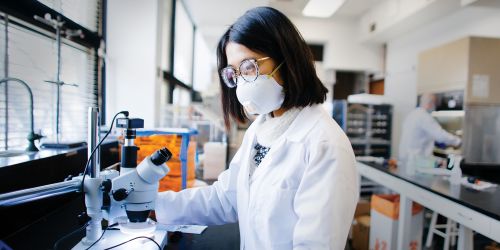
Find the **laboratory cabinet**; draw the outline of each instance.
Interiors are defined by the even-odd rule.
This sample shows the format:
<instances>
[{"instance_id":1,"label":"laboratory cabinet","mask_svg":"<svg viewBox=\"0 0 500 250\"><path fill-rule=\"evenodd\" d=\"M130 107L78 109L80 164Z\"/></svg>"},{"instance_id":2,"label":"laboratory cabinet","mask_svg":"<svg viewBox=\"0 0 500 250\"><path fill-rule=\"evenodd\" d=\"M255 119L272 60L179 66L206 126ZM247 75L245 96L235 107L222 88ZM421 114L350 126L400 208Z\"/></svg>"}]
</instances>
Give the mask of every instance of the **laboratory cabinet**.
<instances>
[{"instance_id":1,"label":"laboratory cabinet","mask_svg":"<svg viewBox=\"0 0 500 250\"><path fill-rule=\"evenodd\" d=\"M426 50L420 53L418 57L417 76L417 90L418 94L427 93L437 93L460 90L465 92L464 98L465 104L500 104L500 72L498 69L500 65L500 39L495 38L477 37L466 37L437 47Z\"/></svg>"},{"instance_id":2,"label":"laboratory cabinet","mask_svg":"<svg viewBox=\"0 0 500 250\"><path fill-rule=\"evenodd\" d=\"M500 109L500 54L500 39L484 37L466 37L421 52L418 57L417 76L417 88L418 94L429 93L463 93L461 100L464 104L456 109L464 110L462 145L464 161L469 164L485 166L497 166L500 170L500 143L495 139L500 137L500 130L498 129Z\"/></svg>"},{"instance_id":3,"label":"laboratory cabinet","mask_svg":"<svg viewBox=\"0 0 500 250\"><path fill-rule=\"evenodd\" d=\"M392 106L388 104L358 103L349 102L346 100L333 100L333 117L346 133L351 143L356 156L374 156L388 158L390 157L391 149L392 114Z\"/></svg>"}]
</instances>

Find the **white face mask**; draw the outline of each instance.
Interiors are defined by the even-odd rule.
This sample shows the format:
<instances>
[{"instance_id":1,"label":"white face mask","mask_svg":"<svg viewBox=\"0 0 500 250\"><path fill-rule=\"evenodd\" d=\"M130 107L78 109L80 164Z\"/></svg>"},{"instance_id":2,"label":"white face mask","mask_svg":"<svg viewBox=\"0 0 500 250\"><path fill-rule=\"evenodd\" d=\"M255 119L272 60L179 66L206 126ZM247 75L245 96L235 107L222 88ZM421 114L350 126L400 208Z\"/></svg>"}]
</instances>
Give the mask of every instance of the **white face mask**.
<instances>
[{"instance_id":1,"label":"white face mask","mask_svg":"<svg viewBox=\"0 0 500 250\"><path fill-rule=\"evenodd\" d=\"M251 82L246 82L242 77L238 77L238 83L236 91L238 100L244 107L247 112L251 114L266 114L271 112L280 108L284 100L283 87L276 82L274 78L267 75L259 75L255 81Z\"/></svg>"}]
</instances>

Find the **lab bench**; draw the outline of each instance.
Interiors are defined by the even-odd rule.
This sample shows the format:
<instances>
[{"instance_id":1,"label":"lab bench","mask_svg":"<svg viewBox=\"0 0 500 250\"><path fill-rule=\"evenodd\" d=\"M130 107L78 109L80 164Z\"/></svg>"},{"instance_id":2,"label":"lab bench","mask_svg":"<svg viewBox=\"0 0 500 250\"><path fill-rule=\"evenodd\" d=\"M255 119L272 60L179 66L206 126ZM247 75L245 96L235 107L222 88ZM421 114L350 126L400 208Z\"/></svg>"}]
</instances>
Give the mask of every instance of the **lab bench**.
<instances>
[{"instance_id":1,"label":"lab bench","mask_svg":"<svg viewBox=\"0 0 500 250\"><path fill-rule=\"evenodd\" d=\"M70 193L59 196L35 201L10 207L0 207L0 240L13 249L52 249L57 240L80 227L83 220L78 218L78 215L85 211L84 196L79 193ZM69 175L75 176L82 172L87 158L87 147L80 147L71 149L51 150L44 149L36 153L25 154L20 156L0 158L0 193L4 193L62 181ZM169 233L170 239L165 249L239 249L239 232L237 223L218 226L209 226L201 235L183 234L180 238ZM119 161L118 152L118 141L107 141L101 145L101 169L109 166ZM81 230L62 241L59 249L69 249L78 243L84 236L85 232Z\"/></svg>"},{"instance_id":2,"label":"lab bench","mask_svg":"<svg viewBox=\"0 0 500 250\"><path fill-rule=\"evenodd\" d=\"M371 163L357 162L357 166L360 176L364 177L382 185L400 194L400 209L398 229L398 238L397 249L408 249L404 247L409 245L409 235L405 232L408 232L410 227L411 209L412 200L442 215L455 221L460 224L459 231L458 250L472 249L473 240L473 236L472 232L475 231L495 241L500 242L500 198L500 187L489 188L483 191L478 191L467 188L461 185L451 185L449 181L440 176L422 174L408 175L403 170L385 167L377 164Z\"/></svg>"},{"instance_id":3,"label":"lab bench","mask_svg":"<svg viewBox=\"0 0 500 250\"><path fill-rule=\"evenodd\" d=\"M201 249L228 250L235 250L240 249L240 241L239 228L237 223L232 223L234 224L229 224L213 226L208 226L206 230L202 234L198 235L194 234L183 234L178 240L174 239L177 238L170 233L169 234L169 241L167 245L164 249L167 250L182 250Z\"/></svg>"},{"instance_id":4,"label":"lab bench","mask_svg":"<svg viewBox=\"0 0 500 250\"><path fill-rule=\"evenodd\" d=\"M34 221L32 224L13 235L6 241L12 249L52 249L56 241L64 236L81 227L76 216L79 211L84 211L85 207L82 195L75 197L71 197L67 203L60 206L47 215ZM214 249L221 250L228 250L239 249L240 245L239 230L238 223L215 226L209 226L201 235L184 233L180 234L168 233L169 240L167 244L163 249L168 250ZM80 230L60 242L59 249L70 249L78 243L85 235L84 230Z\"/></svg>"},{"instance_id":5,"label":"lab bench","mask_svg":"<svg viewBox=\"0 0 500 250\"><path fill-rule=\"evenodd\" d=\"M84 211L83 198L82 194L71 193L49 198L9 207L0 207L0 239L15 249L46 249L43 244L44 238L50 238L50 233L66 229L68 224L76 221L77 214ZM53 149L42 149L37 152L24 154L12 157L0 157L0 193L4 193L64 181L69 175L76 176L83 172L87 157L87 146L77 148L52 150ZM32 234L28 233L33 225L40 221L45 221L48 216L75 200L82 205L82 209L74 210L70 217L53 221L47 221L47 229L36 231ZM101 146L101 167L104 168L119 161L118 154L118 142L114 140L107 140ZM34 234L43 236L38 242L32 242L26 239L36 238Z\"/></svg>"}]
</instances>

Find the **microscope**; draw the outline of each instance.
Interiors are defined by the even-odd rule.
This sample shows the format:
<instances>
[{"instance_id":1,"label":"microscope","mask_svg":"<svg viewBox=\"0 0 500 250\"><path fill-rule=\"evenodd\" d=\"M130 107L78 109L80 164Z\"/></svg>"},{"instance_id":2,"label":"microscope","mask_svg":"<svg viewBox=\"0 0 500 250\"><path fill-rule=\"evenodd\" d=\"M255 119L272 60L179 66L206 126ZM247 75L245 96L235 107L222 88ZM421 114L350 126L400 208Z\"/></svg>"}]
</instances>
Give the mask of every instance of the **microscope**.
<instances>
[{"instance_id":1,"label":"microscope","mask_svg":"<svg viewBox=\"0 0 500 250\"><path fill-rule=\"evenodd\" d=\"M119 170L107 168L101 172L100 168L99 155L99 146L112 129L99 142L99 113L97 108L89 108L88 115L88 161L83 174L61 182L38 187L0 194L0 206L10 206L72 192L85 192L86 213L91 218L84 226L86 230L86 236L72 249L98 249L113 248L128 243L124 247L128 249L157 249L163 247L167 240L167 231L158 227L154 221L149 218L149 214L154 209L160 180L170 171L165 163L173 156L167 148L161 148L137 164L137 152L139 148L133 144L136 137L136 129L144 128L144 120L137 118L128 118L128 111L123 111L116 115L113 120L121 113L126 117L118 118L116 127L122 129L124 141L121 151L121 165ZM104 218L107 222L107 226L103 229L102 224Z\"/></svg>"},{"instance_id":2,"label":"microscope","mask_svg":"<svg viewBox=\"0 0 500 250\"><path fill-rule=\"evenodd\" d=\"M159 181L169 172L169 168L164 164L173 156L167 148L161 148L137 164L137 152L139 148L133 143L136 136L136 129L144 128L144 120L137 118L128 118L128 112L124 112L126 118L117 118L116 127L122 129L124 142L121 149L120 171L112 169L107 169L92 177L96 172L94 167L90 177L84 181L85 202L87 209L87 213L91 219L87 228L86 237L73 249L85 249L94 244L97 249L109 247L135 236L146 236L150 238L160 238L164 241L167 231L157 230L156 223L149 218L149 214L153 210L158 191ZM107 220L108 225L116 225L119 231L114 230L104 233L101 228L101 222L103 218ZM89 111L89 119L93 120L96 116L95 110ZM151 242L144 241L136 243L152 246L156 248ZM93 124L93 121L89 121L89 125Z\"/></svg>"},{"instance_id":3,"label":"microscope","mask_svg":"<svg viewBox=\"0 0 500 250\"><path fill-rule=\"evenodd\" d=\"M164 163L168 161L172 156L171 152L166 148L162 148L158 150L150 156L147 157L137 166L137 152L139 149L134 143L137 128L143 128L144 123L142 119L137 119L121 118L117 120L117 127L124 129L123 135L124 139L121 153L120 176L110 179L103 180L104 192L111 195L111 204L110 209L117 207L123 208L126 213L127 223L120 223L122 231L132 232L137 229L142 230L152 229L154 232L154 224L150 223L148 217L150 213L154 208L154 202L157 195L159 180L165 176L169 171L168 167Z\"/></svg>"}]
</instances>

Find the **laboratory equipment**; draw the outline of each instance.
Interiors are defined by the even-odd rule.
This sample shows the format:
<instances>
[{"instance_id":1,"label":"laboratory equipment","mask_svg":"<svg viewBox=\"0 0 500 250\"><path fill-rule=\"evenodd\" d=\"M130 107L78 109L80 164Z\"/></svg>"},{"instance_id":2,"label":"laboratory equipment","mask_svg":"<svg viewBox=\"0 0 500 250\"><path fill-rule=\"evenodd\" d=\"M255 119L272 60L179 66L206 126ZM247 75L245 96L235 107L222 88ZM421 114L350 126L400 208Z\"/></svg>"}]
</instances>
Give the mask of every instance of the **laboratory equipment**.
<instances>
[{"instance_id":1,"label":"laboratory equipment","mask_svg":"<svg viewBox=\"0 0 500 250\"><path fill-rule=\"evenodd\" d=\"M467 164L475 165L479 168L483 167L488 168L496 169L497 172L500 166L500 112L500 104L468 104L465 109L463 145L463 155ZM491 174L497 176L496 172Z\"/></svg>"},{"instance_id":2,"label":"laboratory equipment","mask_svg":"<svg viewBox=\"0 0 500 250\"><path fill-rule=\"evenodd\" d=\"M53 28L56 32L57 58L57 68L56 77L55 81L49 80L44 81L56 85L56 118L55 125L56 143L44 143L44 148L67 148L71 146L70 144L75 144L73 143L63 143L60 141L61 133L60 123L61 103L61 86L69 85L70 86L78 87L78 84L70 84L66 83L60 79L61 73L61 36L65 35L67 40L74 36L83 37L83 32L79 29L77 30L63 29L65 22L61 21L61 17L57 16L54 20L51 16L50 13L46 13L43 18L39 16L35 15L34 19L44 24ZM81 143L76 143L75 146L81 146Z\"/></svg>"},{"instance_id":3,"label":"laboratory equipment","mask_svg":"<svg viewBox=\"0 0 500 250\"><path fill-rule=\"evenodd\" d=\"M33 96L32 91L29 85L25 82L17 78L15 78L7 77L0 80L0 84L5 83L9 81L17 82L23 85L27 90L29 94L30 106L29 110L30 114L30 132L27 137L29 143L28 147L25 151L32 151L30 152L39 151L37 147L35 146L34 141L38 140L42 138L42 135L34 133L34 111L33 113L34 107ZM8 126L8 124L5 125Z\"/></svg>"},{"instance_id":4,"label":"laboratory equipment","mask_svg":"<svg viewBox=\"0 0 500 250\"><path fill-rule=\"evenodd\" d=\"M358 97L360 95L351 95L348 100L333 100L333 117L346 133L353 147L354 152L356 156L372 156L390 158L391 150L392 116L392 105L382 101L374 102L372 99L373 95L365 95Z\"/></svg>"},{"instance_id":5,"label":"laboratory equipment","mask_svg":"<svg viewBox=\"0 0 500 250\"><path fill-rule=\"evenodd\" d=\"M391 154L392 113L392 106L382 96L365 94L359 94L355 95L350 95L347 100L333 100L333 118L346 133L350 141L357 159L364 159L358 157L379 157L383 159L389 159ZM361 187L361 195L369 195L380 191L381 186L364 177L360 179Z\"/></svg>"},{"instance_id":6,"label":"laboratory equipment","mask_svg":"<svg viewBox=\"0 0 500 250\"><path fill-rule=\"evenodd\" d=\"M0 194L0 207L14 205L72 192L84 192L87 214L90 218L86 227L86 236L72 249L87 249L91 247L98 249L112 247L131 239L141 239L134 243L134 247L151 248L155 249L166 244L166 231L156 227L156 223L148 218L150 213L154 208L160 179L168 173L169 169L164 163L168 161L172 155L167 148L162 148L146 158L139 164L135 161L138 148L133 144L137 128L142 128L144 123L142 119L128 117L128 111L122 111L114 116L111 128L116 117L120 114L124 114L126 118L118 118L116 127L123 128L125 143L123 147L122 161L123 167L118 171L114 169L107 169L101 172L98 155L100 143L106 138L110 131L98 143L98 127L99 113L97 108L89 108L89 146L88 161L83 175L67 179L63 182L2 194ZM102 219L107 220L108 226L102 229ZM107 230L115 226L121 230Z\"/></svg>"}]
</instances>

